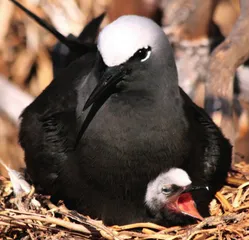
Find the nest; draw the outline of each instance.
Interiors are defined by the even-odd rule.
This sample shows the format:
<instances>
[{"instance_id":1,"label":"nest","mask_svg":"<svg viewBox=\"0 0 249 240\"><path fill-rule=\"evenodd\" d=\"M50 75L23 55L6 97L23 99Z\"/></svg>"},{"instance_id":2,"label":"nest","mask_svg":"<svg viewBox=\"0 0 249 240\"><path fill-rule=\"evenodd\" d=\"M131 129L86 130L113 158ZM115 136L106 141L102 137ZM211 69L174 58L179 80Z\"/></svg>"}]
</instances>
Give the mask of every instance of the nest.
<instances>
[{"instance_id":1,"label":"nest","mask_svg":"<svg viewBox=\"0 0 249 240\"><path fill-rule=\"evenodd\" d=\"M49 197L35 193L34 187L28 195L16 197L14 196L11 182L5 178L1 176L0 187L0 238L9 239L113 239L117 240L130 239L162 239L173 240L184 239L188 240L215 239L249 239L249 165L243 162L236 164L234 170L230 173L227 179L227 183L210 203L210 210L211 216L196 224L183 227L177 226L168 228L151 223L136 223L123 226L112 226L108 227L98 220L94 220L89 217L67 209L60 201L57 206L50 202Z\"/></svg>"}]
</instances>

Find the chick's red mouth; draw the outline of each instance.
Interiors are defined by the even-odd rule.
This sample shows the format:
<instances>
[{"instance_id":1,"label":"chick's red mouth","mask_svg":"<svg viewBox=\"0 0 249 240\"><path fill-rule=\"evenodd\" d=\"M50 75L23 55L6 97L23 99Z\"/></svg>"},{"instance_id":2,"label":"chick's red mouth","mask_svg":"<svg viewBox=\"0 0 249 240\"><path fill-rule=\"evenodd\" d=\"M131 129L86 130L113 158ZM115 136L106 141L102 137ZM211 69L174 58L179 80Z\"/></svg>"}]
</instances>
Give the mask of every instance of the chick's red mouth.
<instances>
[{"instance_id":1,"label":"chick's red mouth","mask_svg":"<svg viewBox=\"0 0 249 240\"><path fill-rule=\"evenodd\" d=\"M180 212L184 214L192 217L196 219L203 220L203 218L200 214L197 209L194 201L191 194L189 193L182 193L171 201L171 202L167 204L167 207L175 212Z\"/></svg>"}]
</instances>

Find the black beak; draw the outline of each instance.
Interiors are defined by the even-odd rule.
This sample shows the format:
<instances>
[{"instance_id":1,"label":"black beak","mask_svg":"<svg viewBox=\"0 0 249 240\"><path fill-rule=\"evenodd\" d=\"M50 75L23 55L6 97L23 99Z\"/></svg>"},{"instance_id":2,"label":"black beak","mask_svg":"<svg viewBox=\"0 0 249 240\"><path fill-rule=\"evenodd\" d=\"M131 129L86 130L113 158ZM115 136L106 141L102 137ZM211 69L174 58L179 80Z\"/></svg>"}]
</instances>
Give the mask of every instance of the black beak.
<instances>
[{"instance_id":1,"label":"black beak","mask_svg":"<svg viewBox=\"0 0 249 240\"><path fill-rule=\"evenodd\" d=\"M194 192L192 191L200 190L204 190L209 191L209 187L204 185L196 186L195 186L191 184L189 185L184 187L178 186L174 186L174 188L172 188L170 192L170 197L168 198L173 199L183 193Z\"/></svg>"},{"instance_id":2,"label":"black beak","mask_svg":"<svg viewBox=\"0 0 249 240\"><path fill-rule=\"evenodd\" d=\"M186 187L185 187L182 192L182 193L195 191L198 190L204 190L209 191L209 187L207 185L193 186L195 185L190 185Z\"/></svg>"},{"instance_id":3,"label":"black beak","mask_svg":"<svg viewBox=\"0 0 249 240\"><path fill-rule=\"evenodd\" d=\"M85 110L100 99L109 95L109 96L113 93L114 93L116 88L116 84L122 80L128 72L128 70L122 65L118 65L120 66L116 66L107 68L100 80L100 82L95 88L89 97L84 106L83 111Z\"/></svg>"}]
</instances>

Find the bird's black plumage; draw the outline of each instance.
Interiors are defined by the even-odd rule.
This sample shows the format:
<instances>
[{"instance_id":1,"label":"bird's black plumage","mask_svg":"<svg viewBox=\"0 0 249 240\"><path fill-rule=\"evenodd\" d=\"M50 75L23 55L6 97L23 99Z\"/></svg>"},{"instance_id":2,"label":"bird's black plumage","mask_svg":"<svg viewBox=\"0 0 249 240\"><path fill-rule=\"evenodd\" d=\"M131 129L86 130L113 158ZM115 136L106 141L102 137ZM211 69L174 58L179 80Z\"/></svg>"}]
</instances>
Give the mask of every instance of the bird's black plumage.
<instances>
[{"instance_id":1,"label":"bird's black plumage","mask_svg":"<svg viewBox=\"0 0 249 240\"><path fill-rule=\"evenodd\" d=\"M113 26L111 39L120 34L125 30L129 32L131 28L121 29L114 27L116 23L129 24L140 29L144 24L149 27L145 30L143 37L149 36L147 40L151 48L145 48L146 52L136 49L134 55L119 64L107 67L107 62L113 64L101 47L101 37L95 52L86 53L64 69L22 114L20 133L20 142L25 152L25 159L27 166L27 170L36 186L44 192L49 194L58 199L63 199L68 206L94 218L100 218L107 224L122 224L140 221L150 221L167 225L189 223L185 216L175 216L165 212L160 219L148 213L144 203L147 184L161 172L173 167L180 167L186 170L191 178L193 184L209 185L211 189L208 196L196 193L195 197L201 213L205 214L209 201L224 182L231 162L231 146L220 130L203 110L194 104L191 100L178 86L176 69L173 55L170 45L161 29L153 22L145 18L134 16L126 16L118 20ZM84 129L77 145L76 140L82 125ZM129 36L125 44L132 44L135 36ZM122 75L117 82L113 81Z\"/></svg>"}]
</instances>

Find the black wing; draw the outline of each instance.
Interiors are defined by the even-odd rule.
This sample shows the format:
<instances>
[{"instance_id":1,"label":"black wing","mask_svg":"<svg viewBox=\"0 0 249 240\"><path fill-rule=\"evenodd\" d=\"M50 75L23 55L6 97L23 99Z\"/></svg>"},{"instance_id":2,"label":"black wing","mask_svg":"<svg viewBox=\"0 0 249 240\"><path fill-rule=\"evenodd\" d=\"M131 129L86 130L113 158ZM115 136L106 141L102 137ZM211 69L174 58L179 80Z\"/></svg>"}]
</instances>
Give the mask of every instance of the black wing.
<instances>
[{"instance_id":1,"label":"black wing","mask_svg":"<svg viewBox=\"0 0 249 240\"><path fill-rule=\"evenodd\" d=\"M195 104L182 89L180 89L181 95L184 101L185 115L189 119L190 129L189 141L192 141L189 158L185 163L183 167L189 174L193 184L200 185L208 185L210 191L202 190L196 191L192 193L194 199L198 209L202 216L205 217L209 216L209 210L208 206L215 194L224 184L231 164L232 154L232 148L228 140L223 135L220 129L215 124L206 112Z\"/></svg>"},{"instance_id":2,"label":"black wing","mask_svg":"<svg viewBox=\"0 0 249 240\"><path fill-rule=\"evenodd\" d=\"M20 143L25 152L25 160L27 167L27 171L34 183L39 185L42 189L46 189L51 194L58 195L62 190L63 185L69 184L72 181L77 181L77 157L75 156L74 149L77 127L76 111L79 100L79 96L82 101L86 101L96 84L96 80L93 73L96 57L96 53L89 53L74 62L67 68L62 70L58 78L53 80L49 86L25 109L21 116L21 120L19 138ZM79 92L85 92L85 97ZM64 171L68 174L63 174ZM64 189L71 189L69 187Z\"/></svg>"},{"instance_id":3,"label":"black wing","mask_svg":"<svg viewBox=\"0 0 249 240\"><path fill-rule=\"evenodd\" d=\"M184 100L184 105L186 116L191 119L189 122L193 123L192 128L195 130L191 132L198 132L199 137L196 137L195 141L196 145L200 145L200 152L195 153L200 155L195 158L193 153L193 158L189 160L189 164L192 160L193 164L190 166L198 166L194 174L200 179L202 178L205 183L210 183L210 186L215 186L216 189L213 189L213 191L217 191L224 183L228 172L230 168L232 156L232 147L228 140L223 135L219 128L205 111L205 110L196 105L182 89L180 89L181 95ZM204 171L202 173L200 170L200 175L202 174L204 176L198 176L198 167ZM196 152L197 146L193 146Z\"/></svg>"}]
</instances>

